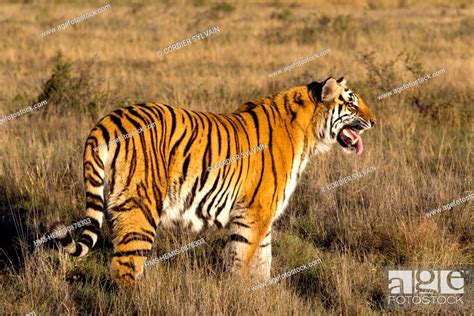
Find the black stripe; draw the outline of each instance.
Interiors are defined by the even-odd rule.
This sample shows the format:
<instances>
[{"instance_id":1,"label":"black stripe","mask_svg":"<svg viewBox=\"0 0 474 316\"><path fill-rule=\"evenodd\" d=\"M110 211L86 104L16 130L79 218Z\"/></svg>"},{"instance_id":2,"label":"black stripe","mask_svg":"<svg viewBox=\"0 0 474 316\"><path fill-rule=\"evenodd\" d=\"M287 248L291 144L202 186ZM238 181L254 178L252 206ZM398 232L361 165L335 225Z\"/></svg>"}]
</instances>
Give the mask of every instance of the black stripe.
<instances>
[{"instance_id":1,"label":"black stripe","mask_svg":"<svg viewBox=\"0 0 474 316\"><path fill-rule=\"evenodd\" d=\"M248 112L251 116L255 127L257 138L257 145L261 144L260 143L260 140L259 135L260 137L259 124L258 117L255 112L250 111L252 112Z\"/></svg>"},{"instance_id":2,"label":"black stripe","mask_svg":"<svg viewBox=\"0 0 474 316\"><path fill-rule=\"evenodd\" d=\"M236 168L232 168L232 175L228 176L227 183L226 187L223 189L221 189L221 195L219 200L217 204L218 205L223 204L218 209L215 215L217 218L226 205L226 203L228 200L228 194L230 185L234 179L235 174L237 170ZM210 205L213 205L215 199L217 198L218 194L217 194Z\"/></svg>"},{"instance_id":3,"label":"black stripe","mask_svg":"<svg viewBox=\"0 0 474 316\"><path fill-rule=\"evenodd\" d=\"M100 224L99 223L96 219L91 217L86 217L90 219L91 223L91 225L87 225L86 227L91 226L98 228L100 228Z\"/></svg>"},{"instance_id":4,"label":"black stripe","mask_svg":"<svg viewBox=\"0 0 474 316\"><path fill-rule=\"evenodd\" d=\"M89 248L91 248L93 244L93 240L92 237L83 233L80 237L78 241L79 243L83 243L85 245Z\"/></svg>"},{"instance_id":5,"label":"black stripe","mask_svg":"<svg viewBox=\"0 0 474 316\"><path fill-rule=\"evenodd\" d=\"M215 217L216 217L223 211L226 205L224 202L222 205L217 207L217 212L216 210ZM227 196L226 197L227 199Z\"/></svg>"},{"instance_id":6,"label":"black stripe","mask_svg":"<svg viewBox=\"0 0 474 316\"><path fill-rule=\"evenodd\" d=\"M151 227L155 230L157 229L157 225L153 216L147 206L142 202L143 203L137 203L142 211L145 217L149 223Z\"/></svg>"},{"instance_id":7,"label":"black stripe","mask_svg":"<svg viewBox=\"0 0 474 316\"><path fill-rule=\"evenodd\" d=\"M91 154L94 161L99 167L99 168L104 169L104 165L102 161L99 156L99 153L92 149Z\"/></svg>"},{"instance_id":8,"label":"black stripe","mask_svg":"<svg viewBox=\"0 0 474 316\"><path fill-rule=\"evenodd\" d=\"M92 146L93 147L97 146L99 145L99 141L97 137L95 135L91 135L87 138L86 143L87 144L88 144Z\"/></svg>"},{"instance_id":9,"label":"black stripe","mask_svg":"<svg viewBox=\"0 0 474 316\"><path fill-rule=\"evenodd\" d=\"M121 146L120 141L117 145L113 158L111 162L111 170L112 172L110 190L110 194L113 194L114 192L115 181L116 167L115 169L117 160L120 150ZM115 134L116 136L116 133Z\"/></svg>"},{"instance_id":10,"label":"black stripe","mask_svg":"<svg viewBox=\"0 0 474 316\"><path fill-rule=\"evenodd\" d=\"M279 119L283 119L282 115L280 111L280 106L276 104L276 102L272 100L272 105L273 105L275 106L271 108L273 112L274 112L278 113ZM275 118L273 119L276 120L276 115L274 113Z\"/></svg>"},{"instance_id":11,"label":"black stripe","mask_svg":"<svg viewBox=\"0 0 474 316\"><path fill-rule=\"evenodd\" d=\"M144 234L136 232L132 232L126 234L119 243L119 245L122 245L127 244L133 241L143 241L148 242L151 244L153 244L153 239Z\"/></svg>"},{"instance_id":12,"label":"black stripe","mask_svg":"<svg viewBox=\"0 0 474 316\"><path fill-rule=\"evenodd\" d=\"M114 206L114 208L110 211L117 212L126 212L132 210L139 208L138 207L134 201L134 198L128 198L126 201L119 205Z\"/></svg>"},{"instance_id":13,"label":"black stripe","mask_svg":"<svg viewBox=\"0 0 474 316\"><path fill-rule=\"evenodd\" d=\"M263 180L264 168L264 155L261 155L262 159L262 167L259 179L259 181L256 187L253 195L248 205L252 205L259 190ZM252 112L250 112L251 115L256 129L257 143L257 145L260 145L260 133L259 129L258 118L256 114ZM248 159L250 165L250 158L249 160Z\"/></svg>"},{"instance_id":14,"label":"black stripe","mask_svg":"<svg viewBox=\"0 0 474 316\"><path fill-rule=\"evenodd\" d=\"M152 121L150 120L145 120L143 116L144 113L140 113L135 110L136 109L138 109L138 108L131 107L129 110L129 114L130 113L136 117L142 120L145 125L148 125L152 123ZM139 110L143 111L143 109L139 109Z\"/></svg>"},{"instance_id":15,"label":"black stripe","mask_svg":"<svg viewBox=\"0 0 474 316\"><path fill-rule=\"evenodd\" d=\"M142 183L144 182L141 182L137 184L137 192L138 196L142 198L142 200L147 200L150 204L152 201L149 196L146 188L145 184Z\"/></svg>"},{"instance_id":16,"label":"black stripe","mask_svg":"<svg viewBox=\"0 0 474 316\"><path fill-rule=\"evenodd\" d=\"M212 132L213 124L207 116L203 114L204 117L207 121L209 127L207 140L206 147L204 154L204 158L202 161L202 171L200 179L200 191L203 190L203 189L210 174L207 170L207 168L212 162L212 151L211 147L212 137ZM198 117L201 117L199 113L197 113Z\"/></svg>"},{"instance_id":17,"label":"black stripe","mask_svg":"<svg viewBox=\"0 0 474 316\"><path fill-rule=\"evenodd\" d=\"M97 182L99 181L94 180L91 176L90 178L87 178L87 182L88 180L90 184L95 187L99 187L103 186L104 182L103 184L103 181Z\"/></svg>"},{"instance_id":18,"label":"black stripe","mask_svg":"<svg viewBox=\"0 0 474 316\"><path fill-rule=\"evenodd\" d=\"M263 180L263 176L265 168L264 157L266 156L262 154L261 156L262 160L261 165L262 166L258 184L257 185L252 196L248 205L252 205L257 195ZM257 145L260 145L260 139L258 127L257 129ZM258 123L256 115L254 113L255 117L253 115L252 117L256 125L257 127L258 125ZM271 127L270 130L271 132Z\"/></svg>"},{"instance_id":19,"label":"black stripe","mask_svg":"<svg viewBox=\"0 0 474 316\"><path fill-rule=\"evenodd\" d=\"M124 273L126 274L122 274L120 277L122 278L129 277L133 280L135 280L134 274L133 276L131 273Z\"/></svg>"},{"instance_id":20,"label":"black stripe","mask_svg":"<svg viewBox=\"0 0 474 316\"><path fill-rule=\"evenodd\" d=\"M186 135L187 134L187 130L185 128L185 130L181 136L173 146L170 152L169 156L168 165L168 169L170 166L170 164L172 159L175 154L175 152L179 145L182 141ZM193 133L194 135L194 130Z\"/></svg>"},{"instance_id":21,"label":"black stripe","mask_svg":"<svg viewBox=\"0 0 474 316\"><path fill-rule=\"evenodd\" d=\"M82 252L82 245L78 243L76 243L76 248L75 252L70 255L74 256L79 256Z\"/></svg>"},{"instance_id":22,"label":"black stripe","mask_svg":"<svg viewBox=\"0 0 474 316\"><path fill-rule=\"evenodd\" d=\"M236 242L240 242L248 244L250 244L250 242L244 237L238 234L233 234L230 236L230 240Z\"/></svg>"},{"instance_id":23,"label":"black stripe","mask_svg":"<svg viewBox=\"0 0 474 316\"><path fill-rule=\"evenodd\" d=\"M172 107L168 105L164 104L161 105L165 107L169 110L169 111L171 115L172 120L172 124L171 128L170 135L173 135L176 127L176 115Z\"/></svg>"},{"instance_id":24,"label":"black stripe","mask_svg":"<svg viewBox=\"0 0 474 316\"><path fill-rule=\"evenodd\" d=\"M156 188L159 181L157 179L161 178L160 177L158 163L158 152L162 157L162 151L157 148L158 142L158 133L155 125L155 128L147 130L152 140L151 143L152 148L151 157L151 167L152 171L151 175L152 179L152 191L154 196L154 200L159 203L160 197L161 196ZM157 120L152 110L146 107L141 108L143 115L147 117L151 121L155 121ZM161 164L166 160L161 159ZM159 122L160 124L163 122Z\"/></svg>"},{"instance_id":25,"label":"black stripe","mask_svg":"<svg viewBox=\"0 0 474 316\"><path fill-rule=\"evenodd\" d=\"M338 121L343 119L344 117L351 116L350 114L343 114L345 115L339 116L332 124L331 122L331 127L335 126L335 123L336 125Z\"/></svg>"},{"instance_id":26,"label":"black stripe","mask_svg":"<svg viewBox=\"0 0 474 316\"><path fill-rule=\"evenodd\" d=\"M192 187L190 194L189 193L184 203L184 207L185 209L189 209L192 203L194 198L196 195L198 183L198 179L196 178Z\"/></svg>"},{"instance_id":27,"label":"black stripe","mask_svg":"<svg viewBox=\"0 0 474 316\"><path fill-rule=\"evenodd\" d=\"M266 109L269 109L272 115L272 119L274 125L276 121L276 116L275 111L277 110L275 110L278 106L274 100L272 98L271 103L272 106L271 106Z\"/></svg>"},{"instance_id":28,"label":"black stripe","mask_svg":"<svg viewBox=\"0 0 474 316\"><path fill-rule=\"evenodd\" d=\"M97 127L98 128L100 129L103 135L102 134L103 138L104 136L105 144L108 144L110 140L110 135L108 131L102 124L98 124Z\"/></svg>"},{"instance_id":29,"label":"black stripe","mask_svg":"<svg viewBox=\"0 0 474 316\"><path fill-rule=\"evenodd\" d=\"M196 215L205 222L207 219L203 213L202 215L203 208L205 203L209 201L208 200L211 194L215 192L219 182L217 179L212 186L206 194L201 200L201 201L196 209ZM201 189L199 190L202 190L202 186ZM208 204L211 205L213 204Z\"/></svg>"},{"instance_id":30,"label":"black stripe","mask_svg":"<svg viewBox=\"0 0 474 316\"><path fill-rule=\"evenodd\" d=\"M185 160L183 164L183 169L182 176L180 178L180 184L181 184L185 181L187 174L191 157L191 155L188 155Z\"/></svg>"},{"instance_id":31,"label":"black stripe","mask_svg":"<svg viewBox=\"0 0 474 316\"><path fill-rule=\"evenodd\" d=\"M143 127L140 124L140 123L133 119L130 115L125 113L125 117L130 121L135 128L137 130L141 128L142 128L142 132L139 134L140 142L142 146L143 150L142 151L145 164L145 175L148 175L149 165L149 161L147 153L147 144L145 138ZM135 146L132 148L136 148L135 143L133 137L131 137L132 142ZM140 119L142 119L143 120L144 119L140 117Z\"/></svg>"},{"instance_id":32,"label":"black stripe","mask_svg":"<svg viewBox=\"0 0 474 316\"><path fill-rule=\"evenodd\" d=\"M235 221L233 221L232 224L236 224L235 225L247 228L250 228L250 226L244 223L239 222Z\"/></svg>"},{"instance_id":33,"label":"black stripe","mask_svg":"<svg viewBox=\"0 0 474 316\"><path fill-rule=\"evenodd\" d=\"M242 165L239 171L240 172L237 180L239 184L238 186L234 186L234 189L231 195L231 199L229 200L233 203L232 204L230 208L231 209L235 208L234 207L237 196L237 195L240 191L242 184L243 186L243 181L239 181L241 180L242 170Z\"/></svg>"},{"instance_id":34,"label":"black stripe","mask_svg":"<svg viewBox=\"0 0 474 316\"><path fill-rule=\"evenodd\" d=\"M150 226L155 230L157 229L157 225L150 211L146 207L146 211L142 208L141 207L143 214L144 212L145 217L147 220Z\"/></svg>"},{"instance_id":35,"label":"black stripe","mask_svg":"<svg viewBox=\"0 0 474 316\"><path fill-rule=\"evenodd\" d=\"M96 194L90 192L86 192L86 200L88 199L99 200L99 202L103 203L103 201L102 197Z\"/></svg>"},{"instance_id":36,"label":"black stripe","mask_svg":"<svg viewBox=\"0 0 474 316\"><path fill-rule=\"evenodd\" d=\"M245 128L243 123L240 121L244 119L239 115L237 114L236 113L235 118L237 122L242 128L243 134L245 135L247 142L247 148L251 147L250 146L250 141L249 136ZM249 158L246 163L247 165L247 174L246 174L247 176L250 170L249 168L250 162ZM242 176L243 166L244 168L244 163L242 163L240 167L240 171L239 178ZM239 190L242 185L242 183L239 184ZM236 134L237 135L238 135L237 131Z\"/></svg>"},{"instance_id":37,"label":"black stripe","mask_svg":"<svg viewBox=\"0 0 474 316\"><path fill-rule=\"evenodd\" d=\"M221 139L223 139L221 135L220 129L218 124L216 124L217 138L217 153L218 157L220 157L221 151ZM218 116L214 117L221 123L225 130L227 130L226 126L223 123L219 118Z\"/></svg>"},{"instance_id":38,"label":"black stripe","mask_svg":"<svg viewBox=\"0 0 474 316\"><path fill-rule=\"evenodd\" d=\"M220 125L216 123L216 128L218 135L218 154L220 158L221 150L220 144L222 139L226 139L225 138L221 138L220 132L220 128L218 127L222 127L225 131L227 136L228 144L228 152L230 149L230 143L231 133L227 126L225 122L220 119L225 119L229 122L231 122L230 125L234 131L234 137L236 145L236 151L238 150L239 146L238 138L237 137L237 133L231 121L224 115L216 115L215 118L220 124Z\"/></svg>"},{"instance_id":39,"label":"black stripe","mask_svg":"<svg viewBox=\"0 0 474 316\"><path fill-rule=\"evenodd\" d=\"M202 126L204 127L205 125L204 121L200 115L200 112L193 112L193 114L195 114L201 122Z\"/></svg>"},{"instance_id":40,"label":"black stripe","mask_svg":"<svg viewBox=\"0 0 474 316\"><path fill-rule=\"evenodd\" d=\"M166 137L165 128L165 124L161 107L158 104L154 103L154 106L147 106L146 108L151 111L154 115L158 117L159 124L161 125L161 129L160 140L159 146L160 150L156 150L155 153L159 153L163 162L167 161L164 156L163 152L165 149L165 142L164 144L165 139L169 139L169 143L170 145L174 135L170 135L168 138ZM158 139L158 131L157 127L155 132L156 136L156 139ZM166 175L168 169L164 168L163 168ZM158 146L158 142L156 145Z\"/></svg>"},{"instance_id":41,"label":"black stripe","mask_svg":"<svg viewBox=\"0 0 474 316\"><path fill-rule=\"evenodd\" d=\"M103 185L103 180L93 165L90 161L86 161L84 164L84 169L86 173L86 176L90 176L89 180L93 181L96 183L102 183ZM98 178L98 180L97 180L93 178Z\"/></svg>"},{"instance_id":42,"label":"black stripe","mask_svg":"<svg viewBox=\"0 0 474 316\"><path fill-rule=\"evenodd\" d=\"M223 200L226 201L228 196L226 194L228 192L228 188L231 182L231 177L228 177L228 183L226 187L222 189L222 188L215 194L213 198L209 204L210 207L214 208L213 205L220 205L222 207L219 207L214 215L217 218L221 212L224 208L225 207L225 203L222 204L224 205L221 205L221 201ZM220 192L221 194L221 196L217 203L215 204L215 202L219 195ZM215 183L215 184L219 183L218 179ZM215 190L210 190L213 191ZM225 194L225 198L224 197Z\"/></svg>"},{"instance_id":43,"label":"black stripe","mask_svg":"<svg viewBox=\"0 0 474 316\"><path fill-rule=\"evenodd\" d=\"M186 155L189 151L190 148L197 136L199 128L198 129L199 125L197 123L197 125L194 129L192 133L190 138L187 143L184 150L183 155Z\"/></svg>"},{"instance_id":44,"label":"black stripe","mask_svg":"<svg viewBox=\"0 0 474 316\"><path fill-rule=\"evenodd\" d=\"M130 110L129 113L124 113L124 117L135 127L135 131L141 128L144 132L143 128L145 124L146 126L148 123L140 114L134 111L137 115L136 117L132 115ZM142 123L138 122L135 118L142 121Z\"/></svg>"},{"instance_id":45,"label":"black stripe","mask_svg":"<svg viewBox=\"0 0 474 316\"><path fill-rule=\"evenodd\" d=\"M118 128L122 134L120 135L121 137L127 134L128 134L128 132L123 126L124 119L122 117L123 114L121 109L118 109L110 115L110 117L113 123L115 123ZM129 142L125 140L125 160L129 159L128 158L128 154ZM118 141L114 144L117 144L117 151L120 147L120 145L121 141ZM115 140L120 137L118 136L116 132L114 133L115 139L113 140ZM118 118L114 115L119 115L119 118Z\"/></svg>"},{"instance_id":46,"label":"black stripe","mask_svg":"<svg viewBox=\"0 0 474 316\"><path fill-rule=\"evenodd\" d=\"M128 174L125 186L128 187L130 184L135 173L137 164L137 149L135 145L134 144L134 140L132 139L133 146L132 149L132 155L130 159L130 166L128 172Z\"/></svg>"},{"instance_id":47,"label":"black stripe","mask_svg":"<svg viewBox=\"0 0 474 316\"><path fill-rule=\"evenodd\" d=\"M99 205L93 202L87 201L86 204L86 209L92 209L99 212L103 212L104 210L103 211L103 206L101 205Z\"/></svg>"},{"instance_id":48,"label":"black stripe","mask_svg":"<svg viewBox=\"0 0 474 316\"><path fill-rule=\"evenodd\" d=\"M300 92L295 92L293 96L293 102L301 106L305 105L304 104L304 101L302 100L302 96Z\"/></svg>"},{"instance_id":49,"label":"black stripe","mask_svg":"<svg viewBox=\"0 0 474 316\"><path fill-rule=\"evenodd\" d=\"M224 195L228 192L229 187L232 182L236 169L237 168L227 167L229 168L224 167L223 170L219 170L219 174L223 173L224 174L222 178L224 182L225 187L220 189L219 191L214 197L209 205L220 205ZM226 153L226 157L230 157L231 153L230 146L231 148L230 139L230 134L228 130L226 128L227 140L228 140ZM214 217L218 217L219 214L223 209L225 205L218 209ZM218 204L214 204L214 203L219 196ZM229 175L230 171L232 171L232 175ZM224 200L227 199L227 195ZM236 150L237 152L237 147ZM215 180L218 181L220 180ZM227 180L227 185L226 183ZM219 194L220 191L220 196Z\"/></svg>"},{"instance_id":50,"label":"black stripe","mask_svg":"<svg viewBox=\"0 0 474 316\"><path fill-rule=\"evenodd\" d=\"M158 216L158 220L161 216L162 212L162 206L161 208L162 202L162 196L158 188L158 186L155 181L152 185L152 187L154 198L156 202L156 208Z\"/></svg>"},{"instance_id":51,"label":"black stripe","mask_svg":"<svg viewBox=\"0 0 474 316\"><path fill-rule=\"evenodd\" d=\"M295 151L293 143L293 138L292 140L291 134L288 130L288 128L286 124L285 125L285 130L287 134L288 139L290 140L291 150L291 155L288 157L291 157L291 162L290 175L291 177L291 171L292 173L294 163ZM283 190L283 200L285 200L285 196L286 196L285 190ZM286 183L286 180L285 182L282 183ZM285 175L286 177L286 174Z\"/></svg>"},{"instance_id":52,"label":"black stripe","mask_svg":"<svg viewBox=\"0 0 474 316\"><path fill-rule=\"evenodd\" d=\"M228 122L229 122L234 132L234 137L237 145L236 147L239 151L241 148L240 143L239 134L237 131L238 127L236 123L227 116L225 115L222 115L218 116L218 117L220 121L220 118L224 119ZM247 135L246 135L247 137L249 136Z\"/></svg>"},{"instance_id":53,"label":"black stripe","mask_svg":"<svg viewBox=\"0 0 474 316\"><path fill-rule=\"evenodd\" d=\"M140 249L136 250L129 251L117 252L113 254L112 253L112 257L119 257L136 256L146 257L149 255L150 251L151 250L145 249Z\"/></svg>"},{"instance_id":54,"label":"black stripe","mask_svg":"<svg viewBox=\"0 0 474 316\"><path fill-rule=\"evenodd\" d=\"M214 222L218 229L219 229L223 228L223 224L216 219L215 218Z\"/></svg>"},{"instance_id":55,"label":"black stripe","mask_svg":"<svg viewBox=\"0 0 474 316\"><path fill-rule=\"evenodd\" d=\"M100 235L100 229L97 225L97 227L90 225L88 225L84 227L84 231L87 230L97 235Z\"/></svg>"},{"instance_id":56,"label":"black stripe","mask_svg":"<svg viewBox=\"0 0 474 316\"><path fill-rule=\"evenodd\" d=\"M121 132L124 135L128 133L123 126L122 118L120 117L116 117L115 115L111 115L109 116L111 120ZM117 110L117 112L111 114L119 114L119 110ZM120 113L122 112L121 110Z\"/></svg>"},{"instance_id":57,"label":"black stripe","mask_svg":"<svg viewBox=\"0 0 474 316\"><path fill-rule=\"evenodd\" d=\"M148 234L148 235L152 237L150 238L154 238L155 234L154 232L141 227L140 230L146 234Z\"/></svg>"},{"instance_id":58,"label":"black stripe","mask_svg":"<svg viewBox=\"0 0 474 316\"><path fill-rule=\"evenodd\" d=\"M277 170L275 165L275 161L273 153L273 131L271 127L270 121L269 114L265 108L264 106L263 109L264 113L266 116L268 124L269 136L269 140L268 149L270 152L271 164L272 172L274 180L274 192L272 198L272 205L274 202L276 197L274 196L276 195L278 191L277 182Z\"/></svg>"},{"instance_id":59,"label":"black stripe","mask_svg":"<svg viewBox=\"0 0 474 316\"><path fill-rule=\"evenodd\" d=\"M286 110L290 112L291 116L291 122L293 122L296 118L296 112L292 109L290 104L289 102L289 98L287 93L285 93L284 96L284 105Z\"/></svg>"},{"instance_id":60,"label":"black stripe","mask_svg":"<svg viewBox=\"0 0 474 316\"><path fill-rule=\"evenodd\" d=\"M134 271L135 271L135 267L136 268L134 263L132 262L125 262L117 261L120 265L125 266L133 270ZM124 276L123 274L122 277ZM129 275L131 275L130 273Z\"/></svg>"},{"instance_id":61,"label":"black stripe","mask_svg":"<svg viewBox=\"0 0 474 316\"><path fill-rule=\"evenodd\" d=\"M247 111L252 110L258 105L253 102L249 101L250 102L247 102L243 105L245 105L245 110Z\"/></svg>"}]
</instances>

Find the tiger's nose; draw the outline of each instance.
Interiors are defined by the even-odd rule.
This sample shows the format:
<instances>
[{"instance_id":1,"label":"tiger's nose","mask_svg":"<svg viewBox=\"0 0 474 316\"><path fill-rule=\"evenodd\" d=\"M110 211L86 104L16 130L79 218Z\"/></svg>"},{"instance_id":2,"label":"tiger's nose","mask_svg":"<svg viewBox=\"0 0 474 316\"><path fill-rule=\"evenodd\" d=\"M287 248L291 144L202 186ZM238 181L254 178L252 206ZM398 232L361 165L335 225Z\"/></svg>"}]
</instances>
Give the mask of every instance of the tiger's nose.
<instances>
[{"instance_id":1,"label":"tiger's nose","mask_svg":"<svg viewBox=\"0 0 474 316\"><path fill-rule=\"evenodd\" d=\"M375 125L375 120L371 119L369 120L371 124L371 126L373 126Z\"/></svg>"}]
</instances>

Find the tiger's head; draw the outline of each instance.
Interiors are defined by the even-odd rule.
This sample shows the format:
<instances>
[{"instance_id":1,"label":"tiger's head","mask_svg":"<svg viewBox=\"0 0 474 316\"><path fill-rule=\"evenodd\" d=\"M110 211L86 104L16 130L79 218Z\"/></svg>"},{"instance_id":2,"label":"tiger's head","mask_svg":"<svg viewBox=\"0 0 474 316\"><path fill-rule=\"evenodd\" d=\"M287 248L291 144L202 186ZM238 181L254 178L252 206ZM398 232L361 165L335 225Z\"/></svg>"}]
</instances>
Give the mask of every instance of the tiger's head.
<instances>
[{"instance_id":1,"label":"tiger's head","mask_svg":"<svg viewBox=\"0 0 474 316\"><path fill-rule=\"evenodd\" d=\"M357 94L347 88L346 81L343 77L337 80L331 77L322 82L314 82L308 85L308 90L314 100L318 105L319 111L319 117L324 119L318 119L314 127L316 136L322 144L328 147L333 144L338 143L346 153L352 153L361 154L364 148L362 139L360 135L366 130L375 125L376 119L375 115Z\"/></svg>"}]
</instances>

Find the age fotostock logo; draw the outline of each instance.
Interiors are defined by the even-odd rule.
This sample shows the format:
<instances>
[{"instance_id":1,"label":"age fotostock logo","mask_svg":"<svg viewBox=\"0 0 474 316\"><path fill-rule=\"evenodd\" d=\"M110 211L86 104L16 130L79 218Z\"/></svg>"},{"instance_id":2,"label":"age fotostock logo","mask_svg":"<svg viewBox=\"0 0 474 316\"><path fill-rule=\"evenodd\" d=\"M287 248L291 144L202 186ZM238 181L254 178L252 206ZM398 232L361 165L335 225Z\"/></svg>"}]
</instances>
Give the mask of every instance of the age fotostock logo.
<instances>
[{"instance_id":1,"label":"age fotostock logo","mask_svg":"<svg viewBox=\"0 0 474 316\"><path fill-rule=\"evenodd\" d=\"M467 295L465 291L466 285L470 284L471 276L471 268L459 268L457 269L436 269L414 270L388 270L388 304L392 306L402 306L439 305L458 305L462 307L466 307L468 302L466 302Z\"/></svg>"}]
</instances>

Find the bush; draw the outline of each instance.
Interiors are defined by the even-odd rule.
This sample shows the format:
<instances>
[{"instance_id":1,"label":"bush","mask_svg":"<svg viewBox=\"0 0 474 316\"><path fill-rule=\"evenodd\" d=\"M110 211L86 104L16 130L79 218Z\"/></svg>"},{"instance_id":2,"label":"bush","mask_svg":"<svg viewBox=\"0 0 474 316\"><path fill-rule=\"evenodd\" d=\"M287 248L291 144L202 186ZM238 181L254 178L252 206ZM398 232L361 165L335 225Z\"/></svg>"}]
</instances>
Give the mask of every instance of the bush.
<instances>
[{"instance_id":1,"label":"bush","mask_svg":"<svg viewBox=\"0 0 474 316\"><path fill-rule=\"evenodd\" d=\"M394 70L394 66L401 54L397 55L397 57L392 60L390 60L383 62L376 62L377 57L375 52L370 52L368 53L362 54L360 60L365 66L367 70L367 79L366 84L368 85L368 89L367 93L369 93L374 97L375 97L374 93L379 94L384 93L394 88L394 86L398 83L400 79Z\"/></svg>"},{"instance_id":2,"label":"bush","mask_svg":"<svg viewBox=\"0 0 474 316\"><path fill-rule=\"evenodd\" d=\"M106 94L100 90L100 86L97 82L93 80L90 70L92 65L86 65L79 69L79 74L74 74L73 69L73 64L65 60L60 50L53 59L53 69L50 78L42 85L41 92L34 103L48 100L48 105L42 113L45 114L57 114L61 115L78 114L87 114L96 117L99 106L105 104Z\"/></svg>"},{"instance_id":3,"label":"bush","mask_svg":"<svg viewBox=\"0 0 474 316\"><path fill-rule=\"evenodd\" d=\"M324 14L313 23L309 23L298 31L296 35L299 44L311 44L318 41L321 37L322 33L329 33L335 36L344 37L349 41L354 40L356 36L358 36L361 30L361 21L351 15L338 15L332 18Z\"/></svg>"},{"instance_id":4,"label":"bush","mask_svg":"<svg viewBox=\"0 0 474 316\"><path fill-rule=\"evenodd\" d=\"M221 3L217 3L219 4L214 5L213 9L216 11L219 11L229 13L234 11L235 9L235 5L229 3L223 2Z\"/></svg>"},{"instance_id":5,"label":"bush","mask_svg":"<svg viewBox=\"0 0 474 316\"><path fill-rule=\"evenodd\" d=\"M286 22L290 21L293 17L293 12L288 9L284 9L284 10L276 12L273 12L270 17L272 19L276 19L281 21Z\"/></svg>"}]
</instances>

